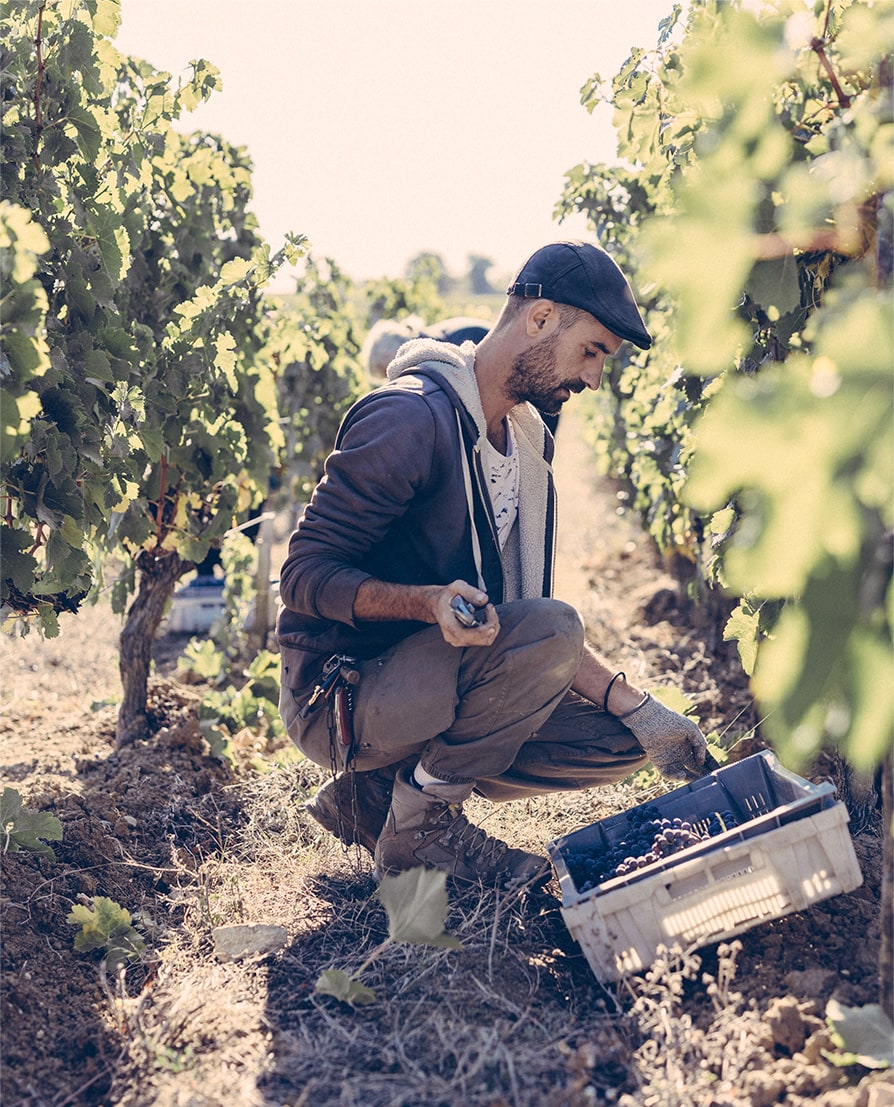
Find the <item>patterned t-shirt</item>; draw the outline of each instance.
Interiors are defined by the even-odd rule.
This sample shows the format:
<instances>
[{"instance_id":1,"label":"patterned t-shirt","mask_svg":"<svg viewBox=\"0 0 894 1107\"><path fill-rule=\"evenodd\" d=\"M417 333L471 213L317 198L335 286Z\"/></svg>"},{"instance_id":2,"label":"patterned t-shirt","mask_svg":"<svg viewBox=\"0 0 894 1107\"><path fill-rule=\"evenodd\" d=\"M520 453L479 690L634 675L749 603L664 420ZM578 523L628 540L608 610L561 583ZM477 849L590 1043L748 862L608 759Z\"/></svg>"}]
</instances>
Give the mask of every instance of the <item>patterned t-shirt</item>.
<instances>
[{"instance_id":1,"label":"patterned t-shirt","mask_svg":"<svg viewBox=\"0 0 894 1107\"><path fill-rule=\"evenodd\" d=\"M503 455L486 440L483 451L484 468L488 481L488 486L496 523L500 548L503 549L507 538L517 517L519 496L519 468L517 450L510 421L506 420L505 424L507 431L507 454Z\"/></svg>"}]
</instances>

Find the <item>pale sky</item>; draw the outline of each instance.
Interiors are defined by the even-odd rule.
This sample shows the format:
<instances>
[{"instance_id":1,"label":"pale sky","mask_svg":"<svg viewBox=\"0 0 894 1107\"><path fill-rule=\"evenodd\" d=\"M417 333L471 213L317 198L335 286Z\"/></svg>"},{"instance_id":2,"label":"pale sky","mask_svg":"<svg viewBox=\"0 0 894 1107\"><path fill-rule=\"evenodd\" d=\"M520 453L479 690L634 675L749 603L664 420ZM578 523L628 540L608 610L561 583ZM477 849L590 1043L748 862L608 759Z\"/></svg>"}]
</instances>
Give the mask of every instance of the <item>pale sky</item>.
<instances>
[{"instance_id":1,"label":"pale sky","mask_svg":"<svg viewBox=\"0 0 894 1107\"><path fill-rule=\"evenodd\" d=\"M533 250L548 241L585 234L583 219L557 224L551 218L567 170L582 161L614 161L617 153L610 110L603 105L592 116L580 105L580 89L593 73L612 78L633 46L654 47L659 21L672 11L673 0L123 0L118 47L178 76L192 58L205 58L222 70L223 90L183 121L180 128L209 130L248 148L253 163L254 203L262 234L276 250L288 230L307 235L315 256L331 256L354 280L402 275L407 262L422 250L439 253L454 276L465 273L470 252L493 259L492 278L514 271Z\"/></svg>"}]
</instances>

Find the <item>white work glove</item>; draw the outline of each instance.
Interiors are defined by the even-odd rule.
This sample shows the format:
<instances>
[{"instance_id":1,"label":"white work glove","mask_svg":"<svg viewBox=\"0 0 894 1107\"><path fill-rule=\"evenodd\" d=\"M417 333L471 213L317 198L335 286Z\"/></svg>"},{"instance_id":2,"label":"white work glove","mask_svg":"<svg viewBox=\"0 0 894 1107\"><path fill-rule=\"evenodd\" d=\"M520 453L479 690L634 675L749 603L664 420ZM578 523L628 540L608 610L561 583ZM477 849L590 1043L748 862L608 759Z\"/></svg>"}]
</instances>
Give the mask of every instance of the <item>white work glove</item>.
<instances>
[{"instance_id":1,"label":"white work glove","mask_svg":"<svg viewBox=\"0 0 894 1107\"><path fill-rule=\"evenodd\" d=\"M707 749L706 741L698 727L693 721L665 706L647 693L646 698L641 705L621 718L625 725L631 730L662 776L674 779L691 780L703 774Z\"/></svg>"}]
</instances>

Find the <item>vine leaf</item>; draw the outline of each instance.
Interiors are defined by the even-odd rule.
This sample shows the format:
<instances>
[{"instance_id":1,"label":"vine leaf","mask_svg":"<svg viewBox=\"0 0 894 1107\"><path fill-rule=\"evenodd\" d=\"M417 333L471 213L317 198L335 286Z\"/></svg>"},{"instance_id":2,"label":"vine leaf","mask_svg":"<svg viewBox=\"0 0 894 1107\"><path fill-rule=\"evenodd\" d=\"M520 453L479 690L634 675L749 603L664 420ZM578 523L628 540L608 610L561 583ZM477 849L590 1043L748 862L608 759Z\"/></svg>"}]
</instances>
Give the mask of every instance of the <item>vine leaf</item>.
<instances>
[{"instance_id":1,"label":"vine leaf","mask_svg":"<svg viewBox=\"0 0 894 1107\"><path fill-rule=\"evenodd\" d=\"M145 944L133 926L130 912L108 897L93 896L92 906L74 904L66 920L74 925L81 924L81 931L75 936L74 947L77 952L86 952L98 949L106 949L106 961L113 966L138 959L145 949Z\"/></svg>"},{"instance_id":2,"label":"vine leaf","mask_svg":"<svg viewBox=\"0 0 894 1107\"><path fill-rule=\"evenodd\" d=\"M775 308L779 317L795 311L800 307L800 291L798 266L793 254L785 257L759 261L755 263L746 283L746 291L753 301L765 309Z\"/></svg>"},{"instance_id":3,"label":"vine leaf","mask_svg":"<svg viewBox=\"0 0 894 1107\"><path fill-rule=\"evenodd\" d=\"M448 907L446 887L446 873L418 867L382 879L378 894L387 912L389 923L389 937L392 941L413 943L455 949L462 949L461 941L443 931Z\"/></svg>"},{"instance_id":4,"label":"vine leaf","mask_svg":"<svg viewBox=\"0 0 894 1107\"><path fill-rule=\"evenodd\" d=\"M445 873L418 867L393 876L383 877L377 894L385 908L389 924L389 935L368 957L355 976L336 969L324 970L316 981L315 990L352 1006L368 1005L376 1001L376 993L359 982L358 976L391 945L397 942L461 949L461 943L443 930L448 907Z\"/></svg>"},{"instance_id":5,"label":"vine leaf","mask_svg":"<svg viewBox=\"0 0 894 1107\"><path fill-rule=\"evenodd\" d=\"M859 1064L867 1068L880 1069L894 1067L894 1027L891 1020L878 1004L870 1004L857 1008L847 1007L830 998L826 1007L826 1015L831 1025L833 1039L840 1048L840 1052L822 1051L825 1058L838 1067Z\"/></svg>"},{"instance_id":6,"label":"vine leaf","mask_svg":"<svg viewBox=\"0 0 894 1107\"><path fill-rule=\"evenodd\" d=\"M316 983L315 989L318 993L329 995L340 1001L353 1006L364 1006L376 1002L375 992L341 970L333 969L323 970Z\"/></svg>"},{"instance_id":7,"label":"vine leaf","mask_svg":"<svg viewBox=\"0 0 894 1107\"><path fill-rule=\"evenodd\" d=\"M51 846L41 839L52 841L61 841L63 836L62 825L57 818L44 812L30 810L24 807L21 796L15 789L5 787L0 798L0 834L2 834L2 848L4 852L25 849L55 860L55 854Z\"/></svg>"},{"instance_id":8,"label":"vine leaf","mask_svg":"<svg viewBox=\"0 0 894 1107\"><path fill-rule=\"evenodd\" d=\"M743 602L734 610L724 628L723 637L725 641L735 640L744 671L750 676L754 673L760 641L760 612L748 610Z\"/></svg>"}]
</instances>

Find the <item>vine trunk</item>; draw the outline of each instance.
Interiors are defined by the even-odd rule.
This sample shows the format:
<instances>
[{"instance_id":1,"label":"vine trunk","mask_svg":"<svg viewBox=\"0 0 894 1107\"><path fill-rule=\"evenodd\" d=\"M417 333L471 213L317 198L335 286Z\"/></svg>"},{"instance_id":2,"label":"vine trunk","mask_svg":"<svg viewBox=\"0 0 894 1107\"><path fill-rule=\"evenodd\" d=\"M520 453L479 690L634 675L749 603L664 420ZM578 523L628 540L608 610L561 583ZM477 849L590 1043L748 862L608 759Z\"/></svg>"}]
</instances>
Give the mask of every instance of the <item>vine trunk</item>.
<instances>
[{"instance_id":1,"label":"vine trunk","mask_svg":"<svg viewBox=\"0 0 894 1107\"><path fill-rule=\"evenodd\" d=\"M138 592L128 611L120 639L119 668L123 694L117 722L116 746L120 749L148 736L147 700L152 644L177 581L194 565L171 551L160 556L144 552L138 560L140 579Z\"/></svg>"}]
</instances>

